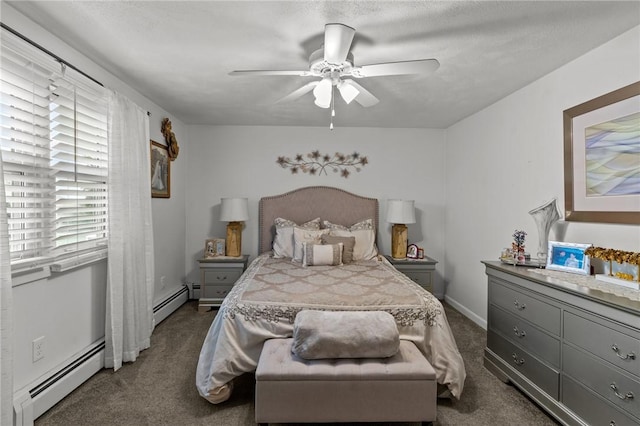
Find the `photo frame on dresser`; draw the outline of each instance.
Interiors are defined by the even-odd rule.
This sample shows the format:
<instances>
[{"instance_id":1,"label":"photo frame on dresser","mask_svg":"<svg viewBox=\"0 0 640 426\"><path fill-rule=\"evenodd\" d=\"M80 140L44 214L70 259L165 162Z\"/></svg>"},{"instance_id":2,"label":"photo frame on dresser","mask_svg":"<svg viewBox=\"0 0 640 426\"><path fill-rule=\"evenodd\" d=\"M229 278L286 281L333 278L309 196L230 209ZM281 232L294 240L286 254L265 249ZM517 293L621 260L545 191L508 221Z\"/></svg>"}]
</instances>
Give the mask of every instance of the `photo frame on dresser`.
<instances>
[{"instance_id":1,"label":"photo frame on dresser","mask_svg":"<svg viewBox=\"0 0 640 426\"><path fill-rule=\"evenodd\" d=\"M549 241L548 246L548 252L546 269L555 270L572 273L586 275L590 274L590 257L584 253L592 244L585 244Z\"/></svg>"},{"instance_id":2,"label":"photo frame on dresser","mask_svg":"<svg viewBox=\"0 0 640 426\"><path fill-rule=\"evenodd\" d=\"M223 256L225 256L225 240L220 238L212 238L205 241L205 246L203 254L203 259L208 259Z\"/></svg>"}]
</instances>

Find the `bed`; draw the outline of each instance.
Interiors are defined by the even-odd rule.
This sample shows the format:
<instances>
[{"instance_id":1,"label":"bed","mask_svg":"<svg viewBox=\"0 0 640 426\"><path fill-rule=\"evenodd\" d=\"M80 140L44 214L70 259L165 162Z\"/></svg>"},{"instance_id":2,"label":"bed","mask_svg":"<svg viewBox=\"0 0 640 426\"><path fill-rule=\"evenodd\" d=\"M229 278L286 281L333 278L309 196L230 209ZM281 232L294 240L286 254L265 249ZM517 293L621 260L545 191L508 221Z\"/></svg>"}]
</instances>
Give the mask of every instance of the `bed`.
<instances>
[{"instance_id":1,"label":"bed","mask_svg":"<svg viewBox=\"0 0 640 426\"><path fill-rule=\"evenodd\" d=\"M292 337L295 315L303 309L330 311L385 311L394 316L401 339L412 341L435 368L438 383L453 397L459 398L462 392L466 375L464 365L440 302L428 292L395 269L382 255L371 255L368 238L376 238L378 226L378 199L359 196L336 188L318 186L302 188L279 195L262 198L259 203L259 255L252 262L223 302L208 332L200 352L196 374L196 384L199 394L210 402L216 404L228 400L232 393L234 378L246 373L255 371L264 342L269 339ZM321 221L334 230L322 234L357 235L352 262L334 265L306 266L285 256L277 244L282 236L282 217L295 224L302 224ZM310 259L308 247L326 249L314 244L306 244L304 248L305 261ZM374 232L361 231L373 227ZM365 223L367 227L353 226Z\"/></svg>"}]
</instances>

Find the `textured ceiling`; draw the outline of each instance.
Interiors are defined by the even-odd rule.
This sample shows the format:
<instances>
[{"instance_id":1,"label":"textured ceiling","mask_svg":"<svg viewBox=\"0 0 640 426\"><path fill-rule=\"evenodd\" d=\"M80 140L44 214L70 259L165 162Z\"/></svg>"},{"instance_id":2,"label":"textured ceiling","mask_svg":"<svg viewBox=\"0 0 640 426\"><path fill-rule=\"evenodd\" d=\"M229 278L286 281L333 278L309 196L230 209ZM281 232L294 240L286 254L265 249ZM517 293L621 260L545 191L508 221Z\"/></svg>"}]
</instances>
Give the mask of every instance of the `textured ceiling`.
<instances>
[{"instance_id":1,"label":"textured ceiling","mask_svg":"<svg viewBox=\"0 0 640 426\"><path fill-rule=\"evenodd\" d=\"M380 1L208 1L201 2L133 1L113 2L89 1L9 1L12 6L135 88L186 124L327 126L330 112L314 106L311 92L292 103L274 103L312 79L292 76L232 77L227 74L235 69L308 69L308 55L321 46L324 24L332 22L344 23L358 30L352 49L357 65L385 62L431 58L439 59L441 67L431 76L391 76L361 79L359 83L378 97L381 103L369 108L336 101L336 126L445 128L487 106L640 23L640 2L592 1L419 1L384 2Z\"/></svg>"}]
</instances>

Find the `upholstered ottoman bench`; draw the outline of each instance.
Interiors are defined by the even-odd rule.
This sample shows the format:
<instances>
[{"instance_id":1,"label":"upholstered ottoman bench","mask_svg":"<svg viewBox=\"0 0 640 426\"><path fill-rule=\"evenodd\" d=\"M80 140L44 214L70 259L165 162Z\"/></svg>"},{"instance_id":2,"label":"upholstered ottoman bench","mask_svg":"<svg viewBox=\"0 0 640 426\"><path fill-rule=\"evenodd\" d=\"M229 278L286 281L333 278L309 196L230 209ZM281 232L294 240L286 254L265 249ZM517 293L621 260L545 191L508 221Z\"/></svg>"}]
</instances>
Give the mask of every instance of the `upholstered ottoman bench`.
<instances>
[{"instance_id":1,"label":"upholstered ottoman bench","mask_svg":"<svg viewBox=\"0 0 640 426\"><path fill-rule=\"evenodd\" d=\"M434 369L411 341L400 341L399 352L388 358L303 360L291 352L292 339L272 339L265 342L256 371L255 414L257 423L292 423L361 422L429 422L436 420L436 377Z\"/></svg>"}]
</instances>

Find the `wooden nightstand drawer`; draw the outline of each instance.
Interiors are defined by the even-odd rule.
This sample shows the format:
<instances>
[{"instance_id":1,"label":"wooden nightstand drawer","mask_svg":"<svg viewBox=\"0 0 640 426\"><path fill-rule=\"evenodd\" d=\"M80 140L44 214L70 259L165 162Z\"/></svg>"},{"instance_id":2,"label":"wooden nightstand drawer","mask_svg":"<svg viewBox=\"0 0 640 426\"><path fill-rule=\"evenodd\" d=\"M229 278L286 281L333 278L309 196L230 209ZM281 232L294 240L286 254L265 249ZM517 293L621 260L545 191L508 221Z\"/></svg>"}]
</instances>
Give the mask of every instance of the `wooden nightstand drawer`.
<instances>
[{"instance_id":1,"label":"wooden nightstand drawer","mask_svg":"<svg viewBox=\"0 0 640 426\"><path fill-rule=\"evenodd\" d=\"M588 353L565 344L563 348L563 372L570 376L621 409L635 416L640 418L640 382L620 372L613 367Z\"/></svg>"},{"instance_id":2,"label":"wooden nightstand drawer","mask_svg":"<svg viewBox=\"0 0 640 426\"><path fill-rule=\"evenodd\" d=\"M224 299L229 292L230 292L234 285L205 285L201 290L201 298L207 298Z\"/></svg>"},{"instance_id":3,"label":"wooden nightstand drawer","mask_svg":"<svg viewBox=\"0 0 640 426\"><path fill-rule=\"evenodd\" d=\"M578 315L564 311L564 334L565 340L583 348L597 356L635 375L640 375L640 339L637 333L628 328L628 334L612 329L615 325L611 323L611 328L604 325L609 323L602 320L595 321Z\"/></svg>"},{"instance_id":4,"label":"wooden nightstand drawer","mask_svg":"<svg viewBox=\"0 0 640 426\"><path fill-rule=\"evenodd\" d=\"M567 376L563 376L562 402L570 409L578 415L589 424L594 425L636 426L640 423L640 419L635 419L601 398L595 394Z\"/></svg>"},{"instance_id":5,"label":"wooden nightstand drawer","mask_svg":"<svg viewBox=\"0 0 640 426\"><path fill-rule=\"evenodd\" d=\"M560 335L561 314L561 310L557 307L521 292L516 291L509 287L492 279L489 283L490 298L491 302L497 305L505 310L526 320L558 336Z\"/></svg>"},{"instance_id":6,"label":"wooden nightstand drawer","mask_svg":"<svg viewBox=\"0 0 640 426\"><path fill-rule=\"evenodd\" d=\"M513 343L521 346L528 351L533 353L545 361L556 367L560 367L560 341L557 339L535 327L526 321L501 309L494 305L490 305L489 310L489 326L491 330L497 331Z\"/></svg>"},{"instance_id":7,"label":"wooden nightstand drawer","mask_svg":"<svg viewBox=\"0 0 640 426\"><path fill-rule=\"evenodd\" d=\"M488 330L487 335L487 344L488 348L505 361L513 368L532 381L549 395L556 399L558 398L559 390L559 372L541 362L534 356L526 352L494 332Z\"/></svg>"},{"instance_id":8,"label":"wooden nightstand drawer","mask_svg":"<svg viewBox=\"0 0 640 426\"><path fill-rule=\"evenodd\" d=\"M415 282L427 290L432 292L432 276L431 272L419 271L403 270L402 272L408 277Z\"/></svg>"},{"instance_id":9,"label":"wooden nightstand drawer","mask_svg":"<svg viewBox=\"0 0 640 426\"><path fill-rule=\"evenodd\" d=\"M242 275L243 271L236 269L232 269L216 268L218 269L206 270L204 272L204 284L229 284L233 285L238 279Z\"/></svg>"}]
</instances>

